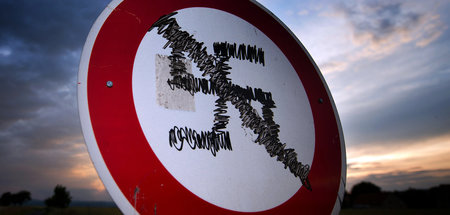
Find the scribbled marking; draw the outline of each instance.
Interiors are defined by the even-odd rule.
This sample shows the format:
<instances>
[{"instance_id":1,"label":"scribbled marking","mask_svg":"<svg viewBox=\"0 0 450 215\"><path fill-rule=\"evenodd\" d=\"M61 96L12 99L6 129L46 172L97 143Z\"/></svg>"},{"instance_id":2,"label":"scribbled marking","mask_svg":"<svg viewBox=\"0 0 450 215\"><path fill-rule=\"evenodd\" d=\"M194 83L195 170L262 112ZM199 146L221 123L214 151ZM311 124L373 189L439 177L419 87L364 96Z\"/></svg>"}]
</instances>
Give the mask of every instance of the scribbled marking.
<instances>
[{"instance_id":1,"label":"scribbled marking","mask_svg":"<svg viewBox=\"0 0 450 215\"><path fill-rule=\"evenodd\" d=\"M252 130L257 136L256 143L264 146L271 157L275 157L284 164L284 168L288 168L295 177L299 177L300 181L307 189L312 190L308 177L310 166L297 161L297 154L294 149L286 148L286 143L281 143L278 136L280 126L273 121L273 113L271 109L276 107L270 92L264 92L260 89L245 88L234 85L227 76L231 68L227 63L230 57L257 63L265 65L263 49L256 50L256 46L247 46L245 56L242 47L240 52L234 52L236 45L227 43L213 43L215 55L208 54L203 42L196 41L190 33L182 30L173 16L178 13L173 13L163 16L150 27L148 32L157 27L157 33L168 41L162 48L171 48L171 73L172 79L167 80L172 89L176 87L188 91L192 94L200 91L206 94L213 94L219 97L216 101L214 124L211 132L201 133L206 135L223 135L223 142L212 140L214 144L209 145L211 151L212 145L219 146L212 151L214 157L220 148L232 150L228 132L224 130L229 121L226 102L230 102L239 111L243 126ZM169 131L169 145L179 150L183 149L176 140L189 142L192 149L200 148L198 144L191 145L196 139L190 139L186 136L196 137L193 131L186 128L182 130L175 127ZM186 58L184 52L195 63L204 76L209 75L209 80L194 78L192 74L187 73L182 61ZM262 118L250 104L251 99L262 103ZM185 136L187 129L189 134ZM200 145L206 149L206 145Z\"/></svg>"}]
</instances>

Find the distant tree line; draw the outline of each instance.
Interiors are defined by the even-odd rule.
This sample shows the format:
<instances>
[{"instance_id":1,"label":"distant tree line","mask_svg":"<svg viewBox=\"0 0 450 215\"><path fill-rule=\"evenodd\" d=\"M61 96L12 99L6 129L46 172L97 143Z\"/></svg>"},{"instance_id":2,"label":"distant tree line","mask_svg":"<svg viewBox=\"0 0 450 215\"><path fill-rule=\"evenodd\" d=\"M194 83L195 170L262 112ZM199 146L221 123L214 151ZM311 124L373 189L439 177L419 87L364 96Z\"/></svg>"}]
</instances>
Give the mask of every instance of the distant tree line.
<instances>
[{"instance_id":1,"label":"distant tree line","mask_svg":"<svg viewBox=\"0 0 450 215\"><path fill-rule=\"evenodd\" d=\"M65 186L60 185L56 185L53 196L50 197L45 200L46 207L66 208L70 205L72 197L70 196L70 192L66 190ZM1 195L0 200L0 206L21 205L23 205L26 201L30 201L31 199L31 193L28 191L21 191L17 193L6 192Z\"/></svg>"},{"instance_id":2,"label":"distant tree line","mask_svg":"<svg viewBox=\"0 0 450 215\"><path fill-rule=\"evenodd\" d=\"M353 186L350 192L351 193L345 192L342 208L411 208L415 209L438 208L450 208L450 184L441 185L427 189L417 189L411 188L404 191L382 191L380 187L370 182L365 182L363 181ZM69 191L62 185L57 185L54 189L54 194L45 200L45 204L49 207L65 208L69 206L72 198ZM22 205L26 202L31 200L31 193L27 191L21 191L17 193L6 192L1 195L0 200L0 206Z\"/></svg>"},{"instance_id":3,"label":"distant tree line","mask_svg":"<svg viewBox=\"0 0 450 215\"><path fill-rule=\"evenodd\" d=\"M26 201L30 201L31 199L31 193L27 191L21 191L17 193L6 192L1 195L0 200L0 204L1 206L18 205L23 205Z\"/></svg>"},{"instance_id":4,"label":"distant tree line","mask_svg":"<svg viewBox=\"0 0 450 215\"><path fill-rule=\"evenodd\" d=\"M417 189L411 188L404 191L382 191L380 187L370 182L366 182L362 182L357 184L352 188L350 193L345 192L342 208L411 208L416 209L439 208L450 208L450 184L436 186L429 189Z\"/></svg>"}]
</instances>

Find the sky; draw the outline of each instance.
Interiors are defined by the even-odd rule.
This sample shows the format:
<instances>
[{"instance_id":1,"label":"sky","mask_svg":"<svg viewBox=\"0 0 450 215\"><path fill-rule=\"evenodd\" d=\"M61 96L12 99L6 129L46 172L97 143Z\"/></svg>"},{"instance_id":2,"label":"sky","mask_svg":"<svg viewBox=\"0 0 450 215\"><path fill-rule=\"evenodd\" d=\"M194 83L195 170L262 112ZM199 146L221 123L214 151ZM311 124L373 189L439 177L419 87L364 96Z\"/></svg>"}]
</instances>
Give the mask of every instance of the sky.
<instances>
[{"instance_id":1,"label":"sky","mask_svg":"<svg viewBox=\"0 0 450 215\"><path fill-rule=\"evenodd\" d=\"M334 98L343 129L347 153L347 190L360 181L371 181L385 190L404 190L410 188L427 188L450 182L450 52L450 1L434 0L340 1L259 0L266 7L288 26L306 48L320 69ZM31 192L33 199L44 199L51 196L56 183L66 186L75 200L111 201L91 162L84 141L78 114L76 88L78 68L82 49L91 25L110 1L70 0L0 0L0 193L27 190Z\"/></svg>"}]
</instances>

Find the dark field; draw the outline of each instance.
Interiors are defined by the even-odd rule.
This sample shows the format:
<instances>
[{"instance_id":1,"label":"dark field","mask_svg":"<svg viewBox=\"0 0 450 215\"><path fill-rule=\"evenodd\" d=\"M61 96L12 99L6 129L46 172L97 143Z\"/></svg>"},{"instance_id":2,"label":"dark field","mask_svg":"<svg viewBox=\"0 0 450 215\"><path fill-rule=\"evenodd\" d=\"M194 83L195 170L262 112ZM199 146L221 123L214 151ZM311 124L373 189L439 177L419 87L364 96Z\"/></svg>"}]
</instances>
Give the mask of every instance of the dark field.
<instances>
[{"instance_id":1,"label":"dark field","mask_svg":"<svg viewBox=\"0 0 450 215\"><path fill-rule=\"evenodd\" d=\"M51 208L47 211L45 207L31 206L21 206L23 207L15 206L8 207L0 207L0 215L118 215L122 214L118 208L102 207L71 207L64 209Z\"/></svg>"},{"instance_id":2,"label":"dark field","mask_svg":"<svg viewBox=\"0 0 450 215\"><path fill-rule=\"evenodd\" d=\"M340 215L450 215L450 209L343 209L345 210L341 210Z\"/></svg>"},{"instance_id":3,"label":"dark field","mask_svg":"<svg viewBox=\"0 0 450 215\"><path fill-rule=\"evenodd\" d=\"M0 207L0 215L42 215L46 214L51 215L118 215L122 214L118 208L100 207L71 207L64 209L51 209L48 211L46 211L45 207L29 206L12 206L10 207ZM341 211L340 215L450 215L450 209L345 209Z\"/></svg>"}]
</instances>

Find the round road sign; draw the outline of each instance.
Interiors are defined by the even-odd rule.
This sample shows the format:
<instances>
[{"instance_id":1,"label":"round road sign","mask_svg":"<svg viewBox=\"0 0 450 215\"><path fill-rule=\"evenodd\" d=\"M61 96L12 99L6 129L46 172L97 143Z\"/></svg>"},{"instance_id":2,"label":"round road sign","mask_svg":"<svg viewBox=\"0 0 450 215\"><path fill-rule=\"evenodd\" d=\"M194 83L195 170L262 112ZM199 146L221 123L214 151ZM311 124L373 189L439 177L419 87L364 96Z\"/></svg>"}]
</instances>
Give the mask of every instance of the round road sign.
<instances>
[{"instance_id":1,"label":"round road sign","mask_svg":"<svg viewBox=\"0 0 450 215\"><path fill-rule=\"evenodd\" d=\"M337 113L331 96L317 67L299 41L278 19L256 2L232 0L208 1L203 0L185 1L179 0L151 1L125 0L111 2L94 24L85 44L80 65L78 87L79 108L83 131L91 158L106 188L122 211L127 214L176 214L185 213L222 214L254 213L261 214L327 214L339 212L345 186L346 167L344 142Z\"/></svg>"}]
</instances>

